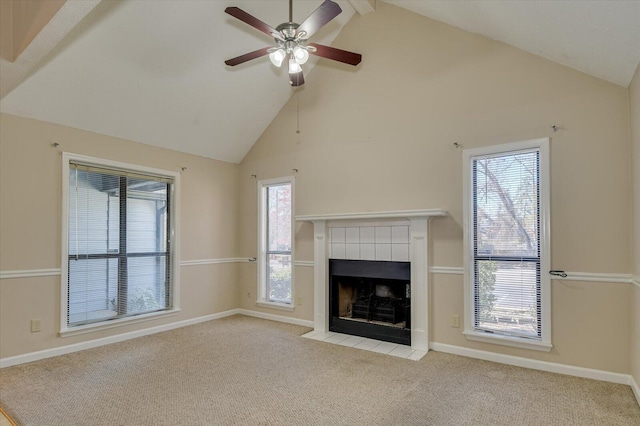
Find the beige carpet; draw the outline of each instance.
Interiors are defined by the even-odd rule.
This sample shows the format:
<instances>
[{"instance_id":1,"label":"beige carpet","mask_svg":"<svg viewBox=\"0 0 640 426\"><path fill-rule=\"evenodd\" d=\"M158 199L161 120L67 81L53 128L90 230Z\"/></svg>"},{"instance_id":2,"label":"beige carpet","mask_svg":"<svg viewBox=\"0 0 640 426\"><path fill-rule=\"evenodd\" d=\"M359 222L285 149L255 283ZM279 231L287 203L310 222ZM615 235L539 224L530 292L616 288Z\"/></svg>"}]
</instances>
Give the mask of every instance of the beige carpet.
<instances>
[{"instance_id":1,"label":"beige carpet","mask_svg":"<svg viewBox=\"0 0 640 426\"><path fill-rule=\"evenodd\" d=\"M124 342L0 370L0 404L19 425L351 425L640 425L640 411L630 387L513 367L441 353L432 352L417 362L301 338L307 328L240 316L227 318Z\"/></svg>"}]
</instances>

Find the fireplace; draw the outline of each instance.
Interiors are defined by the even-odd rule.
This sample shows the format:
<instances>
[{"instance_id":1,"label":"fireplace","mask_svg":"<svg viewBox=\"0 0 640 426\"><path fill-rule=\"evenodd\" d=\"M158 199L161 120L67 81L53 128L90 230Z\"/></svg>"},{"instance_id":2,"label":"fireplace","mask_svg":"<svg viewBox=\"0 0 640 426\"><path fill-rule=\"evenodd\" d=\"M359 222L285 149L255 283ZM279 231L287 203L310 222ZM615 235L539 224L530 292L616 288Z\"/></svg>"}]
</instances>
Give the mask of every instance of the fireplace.
<instances>
[{"instance_id":1,"label":"fireplace","mask_svg":"<svg viewBox=\"0 0 640 426\"><path fill-rule=\"evenodd\" d=\"M407 345L411 345L411 267L410 262L349 260L329 259L329 331L366 337L378 340Z\"/></svg>"},{"instance_id":2,"label":"fireplace","mask_svg":"<svg viewBox=\"0 0 640 426\"><path fill-rule=\"evenodd\" d=\"M392 264L396 262L395 255L403 256L410 261L409 273L410 291L406 295L409 308L405 314L405 324L399 334L408 333L410 337L404 343L426 355L429 340L428 331L428 223L430 218L447 216L447 211L440 209L416 210L296 216L296 222L312 222L314 230L314 276L313 280L314 298L314 333L325 336L330 330L330 322L342 324L341 320L357 323L357 318L344 319L339 316L334 322L329 293L333 291L329 273L330 259L352 260L353 254L358 253L358 260L372 261L383 263L388 263L383 259L378 257L378 253L387 258L390 252ZM390 242L385 237L381 242L374 230L374 251L371 251L370 241L365 241L365 236L361 231L359 241L350 241L347 228L362 227L378 227L381 226L409 226L407 242L394 244L392 231ZM332 236L334 227L345 227L344 240L336 241ZM349 276L341 271L337 276ZM394 289L394 297L397 297L398 290ZM342 332L346 334L356 334L352 332Z\"/></svg>"}]
</instances>

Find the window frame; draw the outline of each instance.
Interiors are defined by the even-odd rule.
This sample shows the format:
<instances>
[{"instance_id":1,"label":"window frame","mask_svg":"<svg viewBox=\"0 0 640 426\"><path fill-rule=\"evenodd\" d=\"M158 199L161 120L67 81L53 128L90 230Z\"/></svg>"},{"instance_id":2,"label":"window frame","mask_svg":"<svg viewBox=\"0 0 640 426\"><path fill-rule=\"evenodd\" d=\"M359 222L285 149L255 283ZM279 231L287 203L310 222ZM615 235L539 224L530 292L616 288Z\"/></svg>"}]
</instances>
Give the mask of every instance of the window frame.
<instances>
[{"instance_id":1,"label":"window frame","mask_svg":"<svg viewBox=\"0 0 640 426\"><path fill-rule=\"evenodd\" d=\"M267 179L258 181L258 254L257 258L258 276L258 287L256 304L260 306L279 309L289 311L293 311L295 307L295 284L294 258L295 246L295 214L294 210L295 202L295 183L293 175L279 178ZM286 303L273 301L267 298L267 269L268 263L267 258L268 254L267 247L268 239L267 232L268 228L267 221L267 213L266 209L267 205L266 196L267 188L273 186L277 186L290 183L291 187L291 278L291 299L290 303Z\"/></svg>"},{"instance_id":2,"label":"window frame","mask_svg":"<svg viewBox=\"0 0 640 426\"><path fill-rule=\"evenodd\" d=\"M464 236L464 327L463 333L468 340L477 341L540 351L550 351L552 347L551 324L551 281L549 275L551 254L550 249L550 176L549 137L531 140L464 150L463 155L463 202ZM539 151L539 201L540 239L539 243L540 253L540 289L541 305L540 309L541 327L541 338L522 337L476 330L474 325L475 319L474 248L473 200L474 194L473 187L473 159L489 155L517 153Z\"/></svg>"},{"instance_id":3,"label":"window frame","mask_svg":"<svg viewBox=\"0 0 640 426\"><path fill-rule=\"evenodd\" d=\"M176 172L132 164L71 153L63 151L62 158L62 167L61 262L60 337L66 337L103 330L165 317L177 315L180 311L180 189L180 173ZM83 325L68 327L67 322L68 286L69 266L69 244L68 240L69 222L69 174L71 162L78 162L91 166L114 169L127 172L144 174L173 179L173 183L169 196L169 203L171 211L170 218L169 252L171 257L170 270L170 282L173 305L171 309L115 319L107 319Z\"/></svg>"}]
</instances>

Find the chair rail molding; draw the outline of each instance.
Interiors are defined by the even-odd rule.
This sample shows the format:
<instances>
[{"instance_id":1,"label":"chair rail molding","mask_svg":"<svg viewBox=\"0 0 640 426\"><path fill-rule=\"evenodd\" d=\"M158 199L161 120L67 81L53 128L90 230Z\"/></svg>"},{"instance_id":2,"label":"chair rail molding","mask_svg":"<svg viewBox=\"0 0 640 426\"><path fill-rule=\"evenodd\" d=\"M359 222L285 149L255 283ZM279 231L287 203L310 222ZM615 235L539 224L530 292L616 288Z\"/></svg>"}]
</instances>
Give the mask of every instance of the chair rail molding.
<instances>
[{"instance_id":1,"label":"chair rail molding","mask_svg":"<svg viewBox=\"0 0 640 426\"><path fill-rule=\"evenodd\" d=\"M47 269L36 269L14 270L0 271L0 279L25 278L37 277L50 276L58 276L61 274L61 270L58 268L51 268Z\"/></svg>"},{"instance_id":2,"label":"chair rail molding","mask_svg":"<svg viewBox=\"0 0 640 426\"><path fill-rule=\"evenodd\" d=\"M235 257L233 258L220 258L206 259L188 260L180 261L180 267L188 266L205 265L215 264L234 263L245 263L250 262L250 258L240 257Z\"/></svg>"}]
</instances>

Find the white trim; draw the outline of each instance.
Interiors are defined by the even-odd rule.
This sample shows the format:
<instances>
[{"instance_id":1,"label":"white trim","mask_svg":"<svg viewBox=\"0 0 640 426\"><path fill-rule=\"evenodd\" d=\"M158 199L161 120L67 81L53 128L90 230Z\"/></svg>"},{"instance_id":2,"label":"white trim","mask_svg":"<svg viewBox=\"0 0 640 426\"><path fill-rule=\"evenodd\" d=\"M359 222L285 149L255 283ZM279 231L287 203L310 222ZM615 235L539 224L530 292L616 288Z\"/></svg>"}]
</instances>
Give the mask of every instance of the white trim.
<instances>
[{"instance_id":1,"label":"white trim","mask_svg":"<svg viewBox=\"0 0 640 426\"><path fill-rule=\"evenodd\" d=\"M25 278L35 277L50 276L57 276L61 274L61 270L58 268L52 268L50 269L38 269L20 270L4 271L0 271L0 279Z\"/></svg>"},{"instance_id":2,"label":"white trim","mask_svg":"<svg viewBox=\"0 0 640 426\"><path fill-rule=\"evenodd\" d=\"M447 274L460 275L464 275L464 268L462 267L444 267L434 266L429 269L430 274L431 273L438 274Z\"/></svg>"},{"instance_id":3,"label":"white trim","mask_svg":"<svg viewBox=\"0 0 640 426\"><path fill-rule=\"evenodd\" d=\"M230 310L218 313L171 323L126 333L88 341L30 353L0 359L0 368L3 368L34 361L75 352L96 347L128 340L135 338L179 328L226 317L239 314L239 309Z\"/></svg>"},{"instance_id":4,"label":"white trim","mask_svg":"<svg viewBox=\"0 0 640 426\"><path fill-rule=\"evenodd\" d=\"M408 214L404 212L397 217L408 217L410 223L409 228L410 232L409 247L411 266L411 324L411 349L428 352L428 311L429 301L428 281L429 277L428 270L428 224L431 217L447 215L446 211L438 209L438 214L425 214L425 211L412 211ZM314 330L319 333L328 333L328 284L327 277L328 261L328 231L333 222L317 218L322 216L299 216L295 220L312 220L314 227ZM371 223L371 220L363 219L361 214L355 215L340 215L337 220L353 220L357 223ZM365 214L366 218L377 220L393 216L397 213L379 213ZM332 218L336 215L327 215Z\"/></svg>"},{"instance_id":5,"label":"white trim","mask_svg":"<svg viewBox=\"0 0 640 426\"><path fill-rule=\"evenodd\" d=\"M169 237L171 254L171 282L172 310L154 313L153 317L164 316L180 310L180 234L181 176L179 172L136 165L128 163L76 154L68 152L62 152L62 176L61 235L60 312L60 335L64 337L76 334L75 331L86 330L91 331L144 321L147 315L143 315L137 318L129 317L118 320L78 327L72 331L66 327L67 320L68 288L68 231L69 213L68 209L69 199L69 173L71 161L77 161L85 164L111 168L139 173L145 173L155 176L173 179L169 196L172 211L170 216L171 224L171 233Z\"/></svg>"},{"instance_id":6,"label":"white trim","mask_svg":"<svg viewBox=\"0 0 640 426\"><path fill-rule=\"evenodd\" d=\"M295 180L294 176L284 176L284 177L261 180L257 182L258 230L257 240L258 242L258 254L256 259L258 267L258 291L257 304L267 307L273 307L288 310L288 304L273 302L268 299L266 293L267 271L267 229L266 198L267 188L273 186L290 184L291 190L290 198L291 204L290 208L291 212L291 250L290 254L292 263L291 268L291 307L295 299L295 270L293 263L293 259L295 259L295 245L294 241L295 237L294 233L295 225Z\"/></svg>"},{"instance_id":7,"label":"white trim","mask_svg":"<svg viewBox=\"0 0 640 426\"><path fill-rule=\"evenodd\" d=\"M328 237L327 239L328 230L326 221L323 220L313 221L314 229L314 277L313 281L314 289L314 330L320 333L325 333L329 331L328 304L328 284L327 280L328 270Z\"/></svg>"},{"instance_id":8,"label":"white trim","mask_svg":"<svg viewBox=\"0 0 640 426\"><path fill-rule=\"evenodd\" d=\"M565 272L567 275L567 277L563 277L552 275L550 279L555 280L580 281L592 282L615 283L632 283L632 276L629 274L616 274L594 273L570 272Z\"/></svg>"},{"instance_id":9,"label":"white trim","mask_svg":"<svg viewBox=\"0 0 640 426\"><path fill-rule=\"evenodd\" d=\"M268 301L263 301L259 300L255 302L257 306L260 306L266 308L277 309L285 311L294 311L294 305L292 304L281 303Z\"/></svg>"},{"instance_id":10,"label":"white trim","mask_svg":"<svg viewBox=\"0 0 640 426\"><path fill-rule=\"evenodd\" d=\"M620 384L631 385L632 379L630 375L586 368L562 364L536 360L514 356L495 353L435 342L431 342L429 346L431 350L457 355L515 366L561 374L603 381Z\"/></svg>"},{"instance_id":11,"label":"white trim","mask_svg":"<svg viewBox=\"0 0 640 426\"><path fill-rule=\"evenodd\" d=\"M572 272L566 272L568 276L564 278L557 276L551 276L551 280L582 281L591 282L614 283L630 283L636 286L640 287L640 277L627 274L615 274ZM61 270L57 268L52 268L48 269L36 269L14 270L0 271L0 280L5 279L24 278L48 276L56 276L61 274ZM180 267L213 264L236 263L255 263L248 258L239 257L233 258L202 259L180 261ZM464 275L464 267L456 267L434 266L430 268L429 272L435 274L441 274ZM297 260L293 262L294 266L299 267L314 267L314 261Z\"/></svg>"},{"instance_id":12,"label":"white trim","mask_svg":"<svg viewBox=\"0 0 640 426\"><path fill-rule=\"evenodd\" d=\"M437 216L446 216L448 211L441 209L428 209L426 210L410 210L396 211L376 212L354 213L331 214L311 215L303 215L294 217L296 221L305 221L312 222L316 221L341 220L363 220L376 219L399 218L411 218Z\"/></svg>"},{"instance_id":13,"label":"white trim","mask_svg":"<svg viewBox=\"0 0 640 426\"><path fill-rule=\"evenodd\" d=\"M173 310L154 312L135 316L125 317L118 319L93 323L85 325L68 328L63 325L59 333L60 337L67 337L90 333L127 325L139 323L177 315L181 311L174 309Z\"/></svg>"},{"instance_id":14,"label":"white trim","mask_svg":"<svg viewBox=\"0 0 640 426\"><path fill-rule=\"evenodd\" d=\"M636 381L635 380L633 376L630 376L630 383L629 383L632 389L639 407L640 405L640 387Z\"/></svg>"},{"instance_id":15,"label":"white trim","mask_svg":"<svg viewBox=\"0 0 640 426\"><path fill-rule=\"evenodd\" d=\"M411 322L411 349L428 352L429 332L429 279L428 268L429 257L428 253L429 249L429 240L428 233L430 216L412 217L409 233L410 243L410 259L411 263L410 274L411 274L410 285L411 298L410 305L411 310L410 314Z\"/></svg>"},{"instance_id":16,"label":"white trim","mask_svg":"<svg viewBox=\"0 0 640 426\"><path fill-rule=\"evenodd\" d=\"M88 341L5 358L0 358L0 368L8 367L106 345L201 323L240 314L246 316L313 328L315 322L296 318L287 317L242 309L234 309L217 313L126 333ZM640 388L632 376L628 375L536 360L472 349L434 342L429 342L429 349L441 352L499 363L561 374L598 380L631 386L637 401L640 406Z\"/></svg>"},{"instance_id":17,"label":"white trim","mask_svg":"<svg viewBox=\"0 0 640 426\"><path fill-rule=\"evenodd\" d=\"M473 261L474 257L473 246L474 237L473 232L473 175L471 171L472 161L477 158L481 158L497 154L502 155L512 153L539 152L539 198L540 224L542 228L540 232L540 271L549 271L551 255L550 240L550 162L549 137L530 140L463 150L463 245L465 278L464 283L464 334L467 339L474 340L481 339L483 341L510 346L514 346L516 338L510 337L503 338L501 334L488 335L476 333L474 323L474 278ZM551 280L549 274L543 273L540 280L541 303L540 309L541 323L541 340L535 345L531 345L527 339L516 339L522 341L519 347L526 347L530 349L551 348L552 337L551 318Z\"/></svg>"},{"instance_id":18,"label":"white trim","mask_svg":"<svg viewBox=\"0 0 640 426\"><path fill-rule=\"evenodd\" d=\"M410 226L411 223L409 219L386 218L382 218L375 220L367 220L361 223L359 222L354 223L354 219L348 220L348 219L332 221L328 222L327 225L328 228L365 227L398 226Z\"/></svg>"},{"instance_id":19,"label":"white trim","mask_svg":"<svg viewBox=\"0 0 640 426\"><path fill-rule=\"evenodd\" d=\"M239 309L238 313L242 315L273 321L291 324L312 328L314 327L314 322L312 321L295 318L272 314L255 311L244 309Z\"/></svg>"},{"instance_id":20,"label":"white trim","mask_svg":"<svg viewBox=\"0 0 640 426\"><path fill-rule=\"evenodd\" d=\"M463 333L468 340L476 341L513 347L548 352L554 347L549 343L537 340L533 340L520 337L514 337L498 334L490 334L473 331L464 331Z\"/></svg>"},{"instance_id":21,"label":"white trim","mask_svg":"<svg viewBox=\"0 0 640 426\"><path fill-rule=\"evenodd\" d=\"M248 263L250 260L247 258L243 258L237 257L235 258L226 258L208 259L188 260L184 261L180 261L180 266L187 266L204 265L214 264L237 263Z\"/></svg>"}]
</instances>

